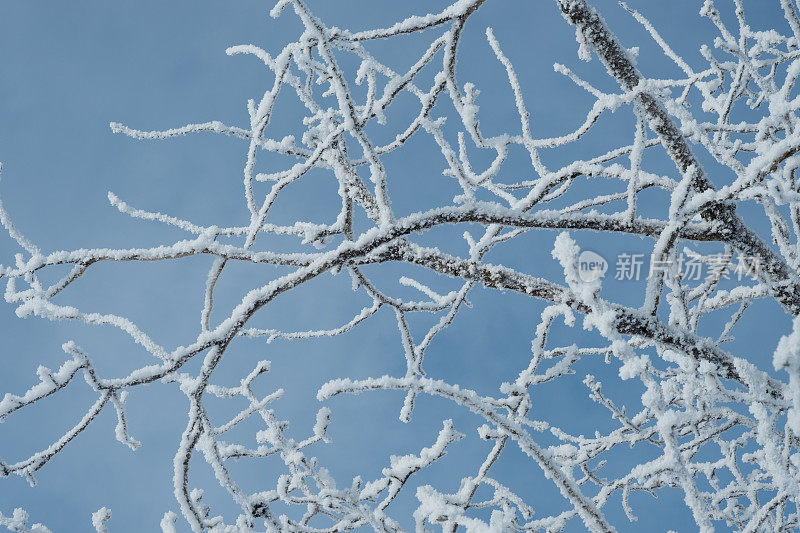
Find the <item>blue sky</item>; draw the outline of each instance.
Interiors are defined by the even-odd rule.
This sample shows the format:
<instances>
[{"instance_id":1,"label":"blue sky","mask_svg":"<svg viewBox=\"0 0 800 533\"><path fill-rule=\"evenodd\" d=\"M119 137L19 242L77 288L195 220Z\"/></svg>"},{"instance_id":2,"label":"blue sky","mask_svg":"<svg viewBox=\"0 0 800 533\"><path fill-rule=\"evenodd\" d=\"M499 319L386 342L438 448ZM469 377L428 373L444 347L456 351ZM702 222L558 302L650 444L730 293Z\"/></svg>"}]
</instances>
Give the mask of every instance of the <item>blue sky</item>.
<instances>
[{"instance_id":1,"label":"blue sky","mask_svg":"<svg viewBox=\"0 0 800 533\"><path fill-rule=\"evenodd\" d=\"M225 56L227 46L252 42L274 53L301 28L289 9L276 21L267 16L272 4L250 0L223 2L178 0L125 3L90 0L73 2L7 0L0 5L0 148L2 199L19 229L45 250L101 246L140 246L165 243L183 237L176 231L121 215L105 199L109 190L136 207L165 212L204 224L237 225L247 222L241 191L241 171L247 146L237 139L206 134L148 143L112 134L107 124L113 120L140 129L161 129L211 120L247 126L246 99L259 97L273 78L254 58ZM89 530L89 514L103 505L113 509L112 532L154 530L165 510L178 510L171 493L172 456L184 424L186 399L170 385L155 384L130 395L130 431L144 446L134 454L113 439L114 416L108 412L40 472L34 489L20 478L0 479L0 513L21 506L56 532ZM481 91L481 125L490 133L518 127L510 90L482 32L490 25L519 74L537 136L571 131L591 103L583 92L551 69L554 61L577 67L602 88L614 88L597 61L579 63L573 30L560 18L553 1L489 0L470 21L459 61L459 79L474 82ZM377 475L391 453L411 453L433 442L444 418L451 417L468 438L419 480L455 491L462 473L474 472L488 448L473 433L478 419L439 400L421 399L411 424L397 422L401 394L376 393L369 397L332 399L334 444L313 450L346 485L354 474ZM346 337L315 342L246 341L232 349L219 371L220 380L234 380L255 360L266 358L274 364L265 386L288 390L276 408L302 438L310 432L318 407L314 392L328 378L405 372L393 316L387 311ZM85 309L126 314L166 347L185 344L196 335L208 258L192 258L169 264L101 264L72 288L68 300ZM477 289L470 298L474 305L430 348L428 372L491 394L528 363L530 343L543 305L521 297ZM115 332L68 323L16 318L12 305L0 304L0 392L22 392L34 383L38 364L56 368L65 360L60 345L71 338L86 349L104 375L119 375L148 361L134 345ZM13 462L44 446L76 421L94 398L81 381L51 402L0 424L0 459ZM346 276L326 276L262 313L272 327L301 328L336 325L366 302L353 298ZM386 158L396 210L408 214L452 197L452 185L439 175L445 163L431 142L413 144L411 157L395 153ZM533 416L550 417L574 432L610 426L608 414L587 400L581 377L588 372L617 385L616 366L588 360L569 378L536 394ZM327 24L358 29L389 24L411 14L437 10L443 2L317 1L308 4ZM696 1L650 2L628 2L651 18L667 40L692 63L712 26L696 15ZM607 511L620 530L686 530L688 513L679 494L666 491L658 501L637 494L640 522L630 525L614 500ZM493 472L544 512L562 504L556 491L518 450L510 448ZM767 367L778 333L787 331L789 322L773 304L754 305L750 322L732 349ZM555 234L543 231L527 234L517 247L498 250L491 260L525 267L530 272L560 280L560 269L549 253ZM652 76L671 66L615 1L597 0L595 4L627 46L641 46L641 71ZM336 188L321 175L276 206L275 220L335 214L339 204L324 201ZM230 309L246 287L266 278L264 270L236 265L221 282L219 308ZM647 252L650 241L580 234L577 242L612 259L619 252ZM633 121L621 112L579 146L593 153L631 134ZM397 67L409 64L423 41L376 42L375 53ZM273 487L274 465L242 465L238 473L250 489ZM641 284L608 282L604 294L626 304L639 304ZM280 102L271 128L287 133L299 132L296 108ZM754 26L782 24L777 7L748 2ZM414 499L411 490L391 508L408 528ZM598 341L591 332L561 327L556 334L575 343ZM0 234L0 263L13 264L14 242ZM212 475L199 463L193 473L198 486L214 486ZM443 233L446 248L466 253L455 233ZM628 384L616 397L636 402L641 390ZM583 156L564 150L551 155L554 162ZM643 206L655 213L666 205L661 196ZM527 168L511 156L509 168L523 176ZM366 422L377 429L366 438L355 431ZM219 494L209 489L209 500L230 511Z\"/></svg>"}]
</instances>

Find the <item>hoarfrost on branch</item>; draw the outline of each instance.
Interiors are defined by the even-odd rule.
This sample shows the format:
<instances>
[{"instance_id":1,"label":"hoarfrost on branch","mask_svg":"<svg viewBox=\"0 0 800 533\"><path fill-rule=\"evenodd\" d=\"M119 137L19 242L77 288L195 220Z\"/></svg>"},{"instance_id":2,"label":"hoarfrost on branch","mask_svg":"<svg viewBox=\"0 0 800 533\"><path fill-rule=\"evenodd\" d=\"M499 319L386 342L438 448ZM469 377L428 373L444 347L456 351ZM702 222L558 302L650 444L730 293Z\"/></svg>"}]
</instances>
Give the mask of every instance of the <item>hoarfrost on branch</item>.
<instances>
[{"instance_id":1,"label":"hoarfrost on branch","mask_svg":"<svg viewBox=\"0 0 800 533\"><path fill-rule=\"evenodd\" d=\"M700 12L717 30L699 50L706 64L693 69L658 32L658 23L623 5L676 67L677 77L646 77L647 59L626 48L586 0L554 0L576 36L579 59L601 62L618 89L602 91L580 74L580 67L553 66L593 98L583 123L556 137L539 137L501 33L485 28L486 43L507 75L519 120L504 132L490 135L480 128L480 80L464 84L456 74L460 40L485 0L459 0L436 14L409 17L389 27L358 31L329 27L300 0L282 0L270 11L273 17L298 17L304 28L298 38L272 53L253 45L231 46L228 55L253 55L273 76L261 99L248 101L249 124L243 127L208 121L163 131L145 131L112 122L112 131L138 139L164 139L206 131L235 136L247 147L241 184L248 223L239 227L207 226L131 205L109 192L109 201L124 215L172 226L186 233L183 240L147 248L44 251L24 237L0 205L0 221L20 247L11 264L0 266L7 300L20 316L75 320L119 329L153 360L125 376L101 376L92 362L109 354L84 352L73 340L62 345L67 359L56 371L41 366L31 388L6 394L0 402L0 420L17 415L82 378L97 398L79 421L47 447L15 462L2 458L0 473L29 479L73 441L106 408L117 413L116 439L135 450L141 445L128 431L125 397L144 384L161 381L179 386L188 404L185 429L174 453L174 506L160 522L164 532L184 521L195 531L345 531L363 527L381 531L401 531L403 517L393 516L392 503L403 490L414 490L414 477L468 437L486 440L488 452L478 464L466 466L460 486L416 486L416 530L557 531L576 522L595 532L616 530L608 508L621 505L630 522L638 518L630 493L680 489L688 512L702 531L723 527L752 531L798 529L800 411L800 121L796 82L800 72L800 21L793 0L763 2L786 18L786 29L753 30L740 0L733 0L733 20L723 18L714 2L706 0ZM271 405L284 391L258 395L252 384L271 369L268 361L257 361L237 385L217 383L215 370L232 343L254 338L277 342L344 335L382 313L395 317L406 373L361 379L334 376L318 390L318 400L397 389L406 395L397 415L408 422L421 395L445 399L483 419L478 434L464 434L448 419L426 447L388 458L380 477L336 481L312 454L315 446L335 445L327 432L337 413L323 405L311 431L296 433ZM175 261L198 255L211 257L197 335L179 347L162 346L127 317L86 311L63 303L71 284L103 262ZM517 293L546 304L533 334L529 364L488 396L425 372L425 355L438 349L433 339L452 324L476 288ZM637 308L603 297L603 280L581 278L575 234L590 231L651 239L650 264L674 265L678 254L714 242L724 249L706 279L689 279L675 266L652 270ZM529 418L538 385L566 378L580 359L601 357L617 367L620 380L640 380L645 390L639 405L620 405L615 399L615 386L585 374L586 394L616 421L614 430L573 435L553 420ZM362 309L345 322L322 329L290 331L254 327L251 319L282 295L326 273L349 274ZM394 211L390 190L402 187L403 176L386 170L385 154L403 151L414 138L427 136L440 148L446 176L459 190L451 202L413 214ZM794 330L775 343L774 368L757 366L750 354L728 352L725 344L753 301L771 298L794 318ZM277 225L269 216L282 193L314 170L326 172L338 185L338 216L324 225L300 219ZM565 506L555 511L526 500L492 474L492 466L508 447L518 447L561 493ZM537 277L538 258L525 270L489 262L490 252L537 230L556 230L552 255L564 269L560 280ZM268 284L255 284L232 310L214 308L216 283L234 261L278 266ZM604 154L587 153L579 143L604 115L628 111L631 117L629 141ZM229 470L230 461L245 458L280 461L286 471L257 494L244 491ZM189 465L192 457L201 457L241 511L235 516L218 514L193 483ZM295 94L306 110L303 137L271 137L270 118L283 93ZM413 33L429 45L419 57L390 58L407 66L396 72L370 50L377 39L399 39ZM410 265L461 285L447 292L405 274L390 284L371 275L388 263ZM420 243L420 235L442 226L470 225L459 256ZM595 330L606 341L601 346L551 345L549 332L559 322ZM604 457L619 447L656 449L655 459L630 463L622 474L605 469ZM0 524L12 531L49 531L20 509L0 509ZM723 273L741 258L757 259L758 271L723 290ZM758 206L772 227L769 235L758 234L736 210L744 201ZM229 430L253 417L263 424L253 443L228 441ZM529 176L516 181L503 170L511 149L526 152ZM658 192L666 208L662 218L641 216L640 194ZM245 406L230 420L213 420L205 406L221 399ZM272 234L294 239L294 251L267 250L258 237ZM400 94L413 100L418 108L402 120L388 113ZM113 530L112 511L101 507L90 519L97 531ZM663 175L646 169L653 153L665 154L674 165ZM714 338L703 319L722 310L730 319ZM550 151L575 145L569 165L549 162ZM42 281L41 273L63 264L72 269L52 285ZM283 170L259 174L257 161L266 156L283 162ZM399 283L420 293L416 302L392 295ZM419 315L434 315L433 325L416 334ZM391 142L376 142L373 132L393 129ZM192 359L203 360L198 373L185 371ZM476 153L491 154L488 164L477 163ZM490 490L489 499L477 499L481 486ZM454 111L461 123L443 118Z\"/></svg>"}]
</instances>

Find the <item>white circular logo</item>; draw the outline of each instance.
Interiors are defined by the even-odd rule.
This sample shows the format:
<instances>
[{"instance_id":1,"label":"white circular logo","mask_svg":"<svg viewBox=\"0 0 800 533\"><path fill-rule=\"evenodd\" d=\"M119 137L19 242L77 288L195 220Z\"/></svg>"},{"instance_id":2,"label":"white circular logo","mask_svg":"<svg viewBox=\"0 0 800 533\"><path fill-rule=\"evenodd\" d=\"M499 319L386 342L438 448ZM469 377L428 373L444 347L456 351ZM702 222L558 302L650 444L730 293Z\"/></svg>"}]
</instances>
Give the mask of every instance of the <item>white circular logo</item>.
<instances>
[{"instance_id":1,"label":"white circular logo","mask_svg":"<svg viewBox=\"0 0 800 533\"><path fill-rule=\"evenodd\" d=\"M604 276L608 269L608 264L604 258L597 253L587 250L580 253L578 260L578 274L581 280L588 283L598 280Z\"/></svg>"}]
</instances>

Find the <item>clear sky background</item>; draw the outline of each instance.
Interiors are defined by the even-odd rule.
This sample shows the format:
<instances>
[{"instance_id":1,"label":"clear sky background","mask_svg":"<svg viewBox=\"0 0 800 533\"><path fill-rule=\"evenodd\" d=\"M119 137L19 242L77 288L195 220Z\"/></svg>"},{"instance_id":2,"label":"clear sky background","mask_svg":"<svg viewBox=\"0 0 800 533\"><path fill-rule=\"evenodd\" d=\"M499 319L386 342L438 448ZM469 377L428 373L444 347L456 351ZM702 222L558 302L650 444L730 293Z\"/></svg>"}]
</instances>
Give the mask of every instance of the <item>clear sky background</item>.
<instances>
[{"instance_id":1,"label":"clear sky background","mask_svg":"<svg viewBox=\"0 0 800 533\"><path fill-rule=\"evenodd\" d=\"M111 120L142 129L162 129L211 120L247 127L246 99L259 98L273 78L254 57L226 57L227 46L252 42L274 54L301 29L290 9L275 21L266 14L273 4L253 0L112 2L97 0L73 2L6 0L0 4L0 193L18 228L44 250L161 245L183 237L179 232L119 214L105 199L110 190L135 207L164 212L205 224L240 225L247 222L240 186L247 145L239 139L203 134L166 141L136 141L110 132ZM112 532L154 531L165 510L179 511L172 495L172 457L185 423L186 399L171 385L155 384L131 393L128 416L132 435L144 444L135 454L114 440L114 413L107 412L38 474L36 488L19 478L0 479L0 511L7 515L18 505L55 531L89 531L91 512L103 506L113 509ZM596 60L584 65L577 58L574 33L548 0L489 0L470 21L460 50L459 79L479 86L482 128L490 133L518 130L518 120L506 79L483 35L489 25L518 70L537 137L566 132L578 125L591 103L583 92L551 69L554 62L566 63L609 91L614 87ZM474 473L489 448L475 437L476 417L438 400L421 399L411 424L397 421L403 395L381 392L366 396L333 399L332 444L311 449L345 486L357 472L369 479L387 465L389 454L412 453L433 442L445 417L469 438L453 447L449 456L415 481L453 492L462 476ZM297 439L309 436L319 404L314 393L329 378L405 373L393 314L386 310L346 337L314 342L244 341L232 349L217 375L231 384L260 358L274 363L264 386L287 389L286 397L274 405L280 417L290 420ZM211 258L192 258L170 263L98 265L61 299L88 310L126 314L165 347L188 344L197 334L204 282ZM528 364L532 337L543 305L518 296L477 289L457 322L429 349L428 373L490 394ZM13 307L2 302L0 309L0 392L22 393L35 382L39 363L55 369L66 359L60 344L72 339L89 353L103 376L117 376L150 361L129 340L110 330L15 317ZM596 360L579 363L577 373L534 395L533 417L550 419L571 431L588 433L611 425L607 412L588 401L582 376L593 372L619 400L637 404L641 386L617 379L615 365ZM0 424L0 458L12 463L45 446L76 422L95 397L82 380L47 403ZM290 329L335 326L367 302L349 292L349 278L327 276L263 312L258 324ZM452 197L454 188L440 173L446 163L429 140L386 159L397 212L411 213ZM699 44L711 41L712 24L697 15L698 1L629 1L651 19L669 42L693 64L699 64ZM312 10L328 24L356 30L389 25L409 15L438 11L445 2L331 1L309 1ZM621 531L692 530L680 492L664 491L659 501L638 493L631 498L640 522L628 523L615 498L605 509ZM778 337L790 324L773 303L754 304L731 350L767 369ZM510 445L493 472L544 514L563 507L557 491L530 460ZM321 173L277 205L273 221L332 216L339 209L332 180ZM500 249L490 258L560 282L561 270L549 254L555 234L541 230L525 236L515 248ZM640 69L650 77L673 67L655 49L642 29L612 0L593 2L627 46L641 46ZM221 281L219 309L230 309L246 289L267 280L272 271L234 266ZM577 242L613 261L618 252L648 252L651 241L579 233ZM633 122L627 111L608 120L580 146L593 153L631 136ZM375 54L397 69L412 64L424 40L375 43ZM274 488L276 464L243 464L234 472L249 490ZM746 1L753 26L784 28L777 1ZM276 138L300 131L296 105L280 101L270 129ZM632 306L640 304L642 284L607 280L603 295ZM415 490L411 485L389 511L411 529ZM556 330L562 341L591 344L599 339L579 328ZM8 237L0 234L0 263L11 264L18 250ZM216 482L202 463L193 469L193 485L212 488ZM448 250L465 254L459 232L441 234ZM647 454L629 451L609 460L612 470ZM208 498L218 511L234 511L223 495L209 489ZM507 165L515 180L531 175L523 159ZM665 197L652 197L642 208L654 214L666 209ZM587 156L567 150L547 155L557 163ZM288 162L264 160L276 169ZM365 425L375 428L366 435L357 430Z\"/></svg>"}]
</instances>

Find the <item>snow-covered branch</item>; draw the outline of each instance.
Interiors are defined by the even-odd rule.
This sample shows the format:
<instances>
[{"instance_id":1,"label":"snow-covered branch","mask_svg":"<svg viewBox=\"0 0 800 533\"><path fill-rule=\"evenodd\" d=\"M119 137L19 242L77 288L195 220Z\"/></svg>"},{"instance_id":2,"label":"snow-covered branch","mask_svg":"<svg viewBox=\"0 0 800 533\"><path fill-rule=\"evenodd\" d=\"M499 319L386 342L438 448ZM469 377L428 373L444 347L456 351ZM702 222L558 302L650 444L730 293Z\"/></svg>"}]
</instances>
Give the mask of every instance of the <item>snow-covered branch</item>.
<instances>
[{"instance_id":1,"label":"snow-covered branch","mask_svg":"<svg viewBox=\"0 0 800 533\"><path fill-rule=\"evenodd\" d=\"M590 95L585 116L556 135L537 132L521 79L500 31L476 27L471 18L488 0L458 0L436 14L410 16L388 27L355 31L328 26L301 0L280 0L271 12L273 17L297 17L303 29L295 41L279 44L275 55L253 44L230 47L227 54L253 56L272 76L260 98L248 101L242 127L212 120L154 132L111 122L111 131L148 142L207 132L238 138L246 155L241 175L243 226L209 225L131 205L109 192L109 201L122 215L159 224L186 236L150 246L45 251L22 235L0 204L0 223L20 248L0 266L6 298L21 319L30 316L116 328L149 360L121 376L102 375L95 363L108 353L85 353L71 340L63 348L70 357L55 372L41 366L34 384L6 394L0 402L0 419L25 416L29 408L76 385L82 375L96 400L73 425L44 448L16 461L0 460L0 473L29 479L78 437L108 405L115 409L117 440L136 450L125 405L128 392L159 380L179 388L187 404L185 427L173 455L172 490L182 518L194 531L401 531L413 522L395 511L400 493L417 490L413 523L418 530L560 531L579 522L591 531L615 531L615 515L608 509L619 504L630 522L638 518L632 494L681 490L689 515L704 532L724 524L748 531L800 528L800 454L800 163L800 103L795 85L800 72L800 21L792 0L777 2L787 27L754 31L740 2L734 0L732 19L706 0L700 12L718 32L699 48L704 65L695 69L658 32L659 25L625 4L623 9L677 68L649 79L647 60L624 46L587 0L554 0L576 36L580 59L598 57L618 89L606 93L574 67L557 64L554 69ZM224 384L217 369L234 343L324 341L373 325L382 317L397 325L397 353L404 371L368 379L330 375L316 396L324 404L337 395L393 390L406 395L396 414L408 423L424 395L447 401L479 418L481 426L469 434L450 419L408 455L384 457L386 466L372 479L337 480L313 453L322 446L335 446L336 411L323 404L310 431L298 430L280 417L281 398L292 383L275 376L282 387L263 392L270 363L260 360L237 382ZM200 325L181 346L164 346L127 316L80 309L68 301L75 281L91 279L100 264L209 260L207 282L198 288ZM527 361L491 395L427 372L429 355L445 351L437 339L459 319L478 291L513 293L541 308ZM573 236L588 231L610 240L635 235L650 243L650 275L641 289L641 307L622 302L586 262ZM519 120L496 134L480 127L479 80L464 84L456 69L465 33L478 31L511 88L510 107ZM259 321L274 302L327 275L343 272L352 277L352 293L336 322L285 329ZM617 381L583 373L586 396L609 415L579 434L537 408L538 391L561 384L588 358L603 359ZM453 200L404 212L391 200L410 180L386 162L390 153L405 154L419 137L438 149L430 174L456 192ZM750 320L753 302L772 299L793 319L793 330L777 341L771 367L757 354L730 346L739 325ZM492 470L509 445L516 445L563 497L562 509L541 508ZM275 207L311 175L325 175L337 188L325 200L336 212L323 223L297 216L290 222L276 222ZM464 468L460 486L415 485L415 475L447 460L447 452L469 437L488 440L489 450ZM630 136L611 150L593 154L582 141L611 114L628 114ZM217 293L236 262L262 269L235 305L223 309ZM274 461L284 472L250 493L230 465L239 459ZM201 459L240 511L230 516L204 496L191 475ZM273 115L287 92L305 108L297 123L303 134L273 138ZM374 40L420 38L421 54L380 59ZM561 344L556 333L562 327L592 329L598 344ZM48 531L17 508L0 523L11 531ZM552 235L553 248L532 254L524 238L534 232ZM91 517L97 531L114 530L111 511L103 507ZM507 163L512 152L523 152L529 164L524 180ZM693 278L683 270L679 255L711 271L704 279ZM736 207L748 201L764 213L763 225L755 224ZM559 279L543 279L541 264L554 258L563 269ZM636 381L645 393L632 406L620 383ZM463 243L445 237L437 249L428 240L455 228L465 233ZM530 259L510 265L494 260L500 248ZM604 459L634 448L623 468L609 467ZM178 515L167 510L161 530L175 531ZM218 417L210 402L231 403L230 416ZM240 434L255 423L261 428L247 439Z\"/></svg>"}]
</instances>

